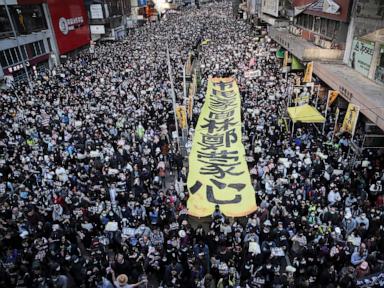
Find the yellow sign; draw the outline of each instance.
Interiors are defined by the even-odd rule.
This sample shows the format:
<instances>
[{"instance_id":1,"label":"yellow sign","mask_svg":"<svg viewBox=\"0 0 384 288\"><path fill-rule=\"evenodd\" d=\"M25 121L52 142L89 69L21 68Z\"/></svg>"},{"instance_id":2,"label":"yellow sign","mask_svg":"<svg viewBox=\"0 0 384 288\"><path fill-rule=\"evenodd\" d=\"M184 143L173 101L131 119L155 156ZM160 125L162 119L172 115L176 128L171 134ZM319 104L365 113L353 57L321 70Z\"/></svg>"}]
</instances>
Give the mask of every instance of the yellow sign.
<instances>
[{"instance_id":1,"label":"yellow sign","mask_svg":"<svg viewBox=\"0 0 384 288\"><path fill-rule=\"evenodd\" d=\"M307 64L304 77L303 82L312 82L313 65L313 62L311 62L307 63Z\"/></svg>"},{"instance_id":2,"label":"yellow sign","mask_svg":"<svg viewBox=\"0 0 384 288\"><path fill-rule=\"evenodd\" d=\"M287 67L288 65L288 60L289 52L287 51L285 51L284 54L283 67Z\"/></svg>"},{"instance_id":3,"label":"yellow sign","mask_svg":"<svg viewBox=\"0 0 384 288\"><path fill-rule=\"evenodd\" d=\"M353 137L354 134L358 118L360 107L353 104L349 103L347 111L342 125L341 130L342 132L346 132L350 133Z\"/></svg>"},{"instance_id":4,"label":"yellow sign","mask_svg":"<svg viewBox=\"0 0 384 288\"><path fill-rule=\"evenodd\" d=\"M179 126L183 129L187 127L187 120L186 107L184 106L177 106L176 109L176 115L178 119Z\"/></svg>"},{"instance_id":5,"label":"yellow sign","mask_svg":"<svg viewBox=\"0 0 384 288\"><path fill-rule=\"evenodd\" d=\"M328 96L329 98L328 103L329 101L328 106L329 106L333 105L332 104L336 99L339 94L339 92L335 90L330 90Z\"/></svg>"},{"instance_id":6,"label":"yellow sign","mask_svg":"<svg viewBox=\"0 0 384 288\"><path fill-rule=\"evenodd\" d=\"M238 86L234 78L210 78L208 84L205 102L202 108L196 128L189 160L190 171L187 182L190 195L187 205L190 216L203 217L211 215L214 211L216 205L220 205L220 209L226 216L235 217L245 216L256 211L255 191L252 186L247 164L245 158L245 150L241 138L241 100Z\"/></svg>"}]
</instances>

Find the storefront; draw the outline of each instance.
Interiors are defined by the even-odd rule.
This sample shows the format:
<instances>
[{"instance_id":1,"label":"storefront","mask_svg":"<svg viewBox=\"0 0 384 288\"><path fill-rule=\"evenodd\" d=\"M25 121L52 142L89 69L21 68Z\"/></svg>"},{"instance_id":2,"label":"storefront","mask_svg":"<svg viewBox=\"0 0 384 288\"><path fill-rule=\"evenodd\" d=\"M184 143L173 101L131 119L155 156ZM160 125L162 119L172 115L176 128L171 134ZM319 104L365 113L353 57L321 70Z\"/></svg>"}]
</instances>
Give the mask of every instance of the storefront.
<instances>
[{"instance_id":1,"label":"storefront","mask_svg":"<svg viewBox=\"0 0 384 288\"><path fill-rule=\"evenodd\" d=\"M340 95L347 101L360 107L360 112L381 129L384 131L384 91L383 86L368 79L360 73L346 65L314 62L314 73L330 87L335 90L339 91Z\"/></svg>"},{"instance_id":2,"label":"storefront","mask_svg":"<svg viewBox=\"0 0 384 288\"><path fill-rule=\"evenodd\" d=\"M85 9L84 2L80 0L68 0L64 1L60 0L48 0L48 5L51 16L52 24L55 35L58 48L60 55L69 53L90 43L90 33L87 13Z\"/></svg>"}]
</instances>

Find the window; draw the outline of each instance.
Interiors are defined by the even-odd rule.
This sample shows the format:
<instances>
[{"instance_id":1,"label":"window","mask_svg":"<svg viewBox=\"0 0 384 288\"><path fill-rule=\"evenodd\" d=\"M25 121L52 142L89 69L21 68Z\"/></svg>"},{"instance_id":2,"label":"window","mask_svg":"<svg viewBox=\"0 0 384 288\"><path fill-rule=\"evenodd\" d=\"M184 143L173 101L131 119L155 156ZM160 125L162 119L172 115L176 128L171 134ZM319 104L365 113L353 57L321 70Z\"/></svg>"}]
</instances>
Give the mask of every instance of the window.
<instances>
[{"instance_id":1,"label":"window","mask_svg":"<svg viewBox=\"0 0 384 288\"><path fill-rule=\"evenodd\" d=\"M1 51L0 54L0 63L2 67L4 67L8 66L7 58L6 57L4 52L6 51Z\"/></svg>"},{"instance_id":2,"label":"window","mask_svg":"<svg viewBox=\"0 0 384 288\"><path fill-rule=\"evenodd\" d=\"M42 30L47 29L44 13L41 5L14 5L9 7L11 7L12 17L15 23L17 31L21 34L29 34L33 32Z\"/></svg>"},{"instance_id":3,"label":"window","mask_svg":"<svg viewBox=\"0 0 384 288\"><path fill-rule=\"evenodd\" d=\"M46 53L43 40L42 40L35 42L31 43L29 47L31 52L32 57L35 57Z\"/></svg>"},{"instance_id":4,"label":"window","mask_svg":"<svg viewBox=\"0 0 384 288\"><path fill-rule=\"evenodd\" d=\"M384 44L382 44L380 48L380 52L378 65L377 66L375 75L375 79L383 84L384 84Z\"/></svg>"},{"instance_id":5,"label":"window","mask_svg":"<svg viewBox=\"0 0 384 288\"><path fill-rule=\"evenodd\" d=\"M51 52L52 50L51 43L51 39L49 38L47 38L48 47L49 51L47 52Z\"/></svg>"},{"instance_id":6,"label":"window","mask_svg":"<svg viewBox=\"0 0 384 288\"><path fill-rule=\"evenodd\" d=\"M21 46L20 49L21 47L22 54L24 58L22 58L19 51L17 47L8 49L1 51L0 52L0 61L3 68L15 65L19 63L22 63L23 59L28 60L25 48L25 46Z\"/></svg>"},{"instance_id":7,"label":"window","mask_svg":"<svg viewBox=\"0 0 384 288\"><path fill-rule=\"evenodd\" d=\"M0 6L0 38L4 37L8 37L12 35L12 28L6 11L5 6Z\"/></svg>"}]
</instances>

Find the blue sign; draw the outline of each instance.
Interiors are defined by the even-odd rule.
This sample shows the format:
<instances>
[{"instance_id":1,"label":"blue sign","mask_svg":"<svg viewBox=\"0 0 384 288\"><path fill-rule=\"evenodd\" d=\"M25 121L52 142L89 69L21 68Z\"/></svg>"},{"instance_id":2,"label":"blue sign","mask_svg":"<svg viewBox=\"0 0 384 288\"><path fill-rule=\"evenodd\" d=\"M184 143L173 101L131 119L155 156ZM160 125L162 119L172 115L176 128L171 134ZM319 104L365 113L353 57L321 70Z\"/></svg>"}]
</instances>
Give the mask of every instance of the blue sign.
<instances>
[{"instance_id":1,"label":"blue sign","mask_svg":"<svg viewBox=\"0 0 384 288\"><path fill-rule=\"evenodd\" d=\"M147 4L147 0L138 0L138 5L139 7L144 6L148 5Z\"/></svg>"}]
</instances>

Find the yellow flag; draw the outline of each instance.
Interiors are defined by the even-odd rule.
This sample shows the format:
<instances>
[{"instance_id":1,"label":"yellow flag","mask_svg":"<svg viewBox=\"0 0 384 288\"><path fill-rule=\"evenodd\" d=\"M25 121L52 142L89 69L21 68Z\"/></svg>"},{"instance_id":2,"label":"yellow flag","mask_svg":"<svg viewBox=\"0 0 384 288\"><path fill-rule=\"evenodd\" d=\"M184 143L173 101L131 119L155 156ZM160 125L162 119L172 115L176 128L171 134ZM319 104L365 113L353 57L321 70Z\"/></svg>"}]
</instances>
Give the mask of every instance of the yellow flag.
<instances>
[{"instance_id":1,"label":"yellow flag","mask_svg":"<svg viewBox=\"0 0 384 288\"><path fill-rule=\"evenodd\" d=\"M354 134L358 118L360 107L356 105L349 103L348 107L341 129L341 131L350 133L353 137Z\"/></svg>"},{"instance_id":2,"label":"yellow flag","mask_svg":"<svg viewBox=\"0 0 384 288\"><path fill-rule=\"evenodd\" d=\"M307 63L306 69L304 77L303 82L310 83L308 82L312 82L313 65L313 62L308 62L310 63Z\"/></svg>"},{"instance_id":3,"label":"yellow flag","mask_svg":"<svg viewBox=\"0 0 384 288\"><path fill-rule=\"evenodd\" d=\"M184 106L177 106L176 109L176 114L180 128L182 128L183 129L187 127L187 122L186 107Z\"/></svg>"},{"instance_id":4,"label":"yellow flag","mask_svg":"<svg viewBox=\"0 0 384 288\"><path fill-rule=\"evenodd\" d=\"M330 97L328 101L328 106L331 106L332 104L336 99L339 94L339 92L335 90L331 90L328 95L328 97Z\"/></svg>"},{"instance_id":5,"label":"yellow flag","mask_svg":"<svg viewBox=\"0 0 384 288\"><path fill-rule=\"evenodd\" d=\"M289 52L287 51L285 51L284 54L283 67L287 67L288 65L288 60Z\"/></svg>"},{"instance_id":6,"label":"yellow flag","mask_svg":"<svg viewBox=\"0 0 384 288\"><path fill-rule=\"evenodd\" d=\"M214 211L216 205L220 205L220 209L226 216L237 217L244 216L254 212L256 208L255 192L253 188L245 157L245 150L241 138L241 99L237 84L234 78L211 78L208 82L205 102L202 108L196 128L189 160L190 171L188 176L187 183L190 195L187 205L190 216L203 217L211 215Z\"/></svg>"}]
</instances>

